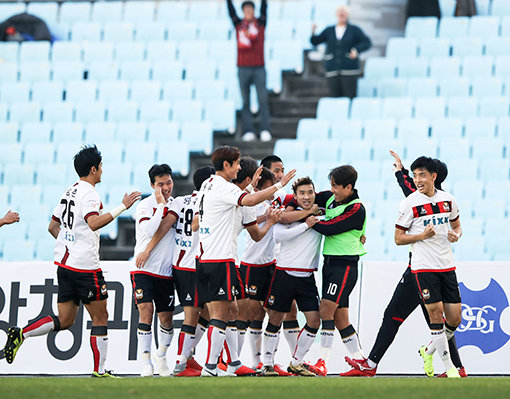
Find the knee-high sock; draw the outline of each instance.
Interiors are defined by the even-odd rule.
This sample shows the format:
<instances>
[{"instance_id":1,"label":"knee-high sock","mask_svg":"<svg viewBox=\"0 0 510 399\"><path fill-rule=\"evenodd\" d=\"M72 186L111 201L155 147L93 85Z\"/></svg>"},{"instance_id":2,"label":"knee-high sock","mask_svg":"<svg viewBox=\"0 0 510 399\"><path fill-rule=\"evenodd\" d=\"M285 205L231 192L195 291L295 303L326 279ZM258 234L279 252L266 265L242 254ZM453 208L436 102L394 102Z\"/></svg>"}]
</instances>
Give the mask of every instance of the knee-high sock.
<instances>
[{"instance_id":1,"label":"knee-high sock","mask_svg":"<svg viewBox=\"0 0 510 399\"><path fill-rule=\"evenodd\" d=\"M209 321L201 317L200 316L195 332L195 338L193 344L192 350L192 354L193 356L193 352L207 330L208 329Z\"/></svg>"},{"instance_id":2,"label":"knee-high sock","mask_svg":"<svg viewBox=\"0 0 510 399\"><path fill-rule=\"evenodd\" d=\"M178 364L186 364L187 360L190 356L195 338L195 334L196 328L192 326L183 324L181 330L179 334L178 344L177 361Z\"/></svg>"},{"instance_id":3,"label":"knee-high sock","mask_svg":"<svg viewBox=\"0 0 510 399\"><path fill-rule=\"evenodd\" d=\"M263 364L266 366L270 366L274 364L274 356L278 344L278 340L280 327L269 323L268 324L264 333L263 344Z\"/></svg>"},{"instance_id":4,"label":"knee-high sock","mask_svg":"<svg viewBox=\"0 0 510 399\"><path fill-rule=\"evenodd\" d=\"M444 323L430 323L430 329L432 338L436 350L439 354L442 360L445 367L446 371L450 370L454 366L451 360L450 355L448 349L447 338L444 329Z\"/></svg>"},{"instance_id":5,"label":"knee-high sock","mask_svg":"<svg viewBox=\"0 0 510 399\"><path fill-rule=\"evenodd\" d=\"M252 321L248 330L248 341L251 349L252 355L252 364L255 368L261 361L262 339L262 321L254 320L256 321Z\"/></svg>"},{"instance_id":6,"label":"knee-high sock","mask_svg":"<svg viewBox=\"0 0 510 399\"><path fill-rule=\"evenodd\" d=\"M35 321L29 324L23 328L23 335L24 339L37 336L45 335L52 331L60 331L60 322L57 316L46 316Z\"/></svg>"},{"instance_id":7,"label":"knee-high sock","mask_svg":"<svg viewBox=\"0 0 510 399\"><path fill-rule=\"evenodd\" d=\"M455 367L459 368L463 367L458 350L454 333L456 329L456 327L452 327L445 323L445 333L447 337L448 341L448 346L450 353L451 360Z\"/></svg>"},{"instance_id":8,"label":"knee-high sock","mask_svg":"<svg viewBox=\"0 0 510 399\"><path fill-rule=\"evenodd\" d=\"M250 323L247 321L236 320L236 324L238 336L238 356L240 357L242 349L243 348L247 329Z\"/></svg>"},{"instance_id":9,"label":"knee-high sock","mask_svg":"<svg viewBox=\"0 0 510 399\"><path fill-rule=\"evenodd\" d=\"M321 341L320 359L324 360L326 364L328 363L332 347L333 346L335 329L334 320L322 320L322 327L320 335L321 335Z\"/></svg>"},{"instance_id":10,"label":"knee-high sock","mask_svg":"<svg viewBox=\"0 0 510 399\"><path fill-rule=\"evenodd\" d=\"M297 321L298 320L293 320L291 321L284 321L283 324L283 333L288 344L290 349L290 353L294 353L293 352L296 346L297 340L297 338L301 330Z\"/></svg>"},{"instance_id":11,"label":"knee-high sock","mask_svg":"<svg viewBox=\"0 0 510 399\"><path fill-rule=\"evenodd\" d=\"M227 352L228 361L227 361L229 365L236 366L240 363L238 353L238 337L236 323L235 321L229 321L227 324L225 342L225 348Z\"/></svg>"},{"instance_id":12,"label":"knee-high sock","mask_svg":"<svg viewBox=\"0 0 510 399\"><path fill-rule=\"evenodd\" d=\"M305 355L307 354L313 343L316 337L318 329L312 328L306 324L299 334L296 347L292 355L291 364L296 365L302 363Z\"/></svg>"},{"instance_id":13,"label":"knee-high sock","mask_svg":"<svg viewBox=\"0 0 510 399\"><path fill-rule=\"evenodd\" d=\"M227 323L223 321L216 319L211 319L208 330L207 334L208 342L208 348L206 362L206 366L211 369L215 368L217 365L217 361L224 344L226 336Z\"/></svg>"},{"instance_id":14,"label":"knee-high sock","mask_svg":"<svg viewBox=\"0 0 510 399\"><path fill-rule=\"evenodd\" d=\"M171 344L172 338L173 340L174 330L173 325L169 328L165 328L160 323L158 331L158 336L159 346L157 352L156 350L156 355L159 357L165 357L168 349Z\"/></svg>"},{"instance_id":15,"label":"knee-high sock","mask_svg":"<svg viewBox=\"0 0 510 399\"><path fill-rule=\"evenodd\" d=\"M358 334L356 332L353 326L350 325L344 329L339 331L343 342L346 346L352 357L356 359L363 359L364 357L359 340Z\"/></svg>"},{"instance_id":16,"label":"knee-high sock","mask_svg":"<svg viewBox=\"0 0 510 399\"><path fill-rule=\"evenodd\" d=\"M140 362L144 365L148 364L152 364L151 361L151 354L152 336L151 325L144 323L139 323L137 332L138 340L138 354Z\"/></svg>"},{"instance_id":17,"label":"knee-high sock","mask_svg":"<svg viewBox=\"0 0 510 399\"><path fill-rule=\"evenodd\" d=\"M104 374L105 370L105 362L107 354L108 343L107 330L107 326L92 326L91 330L90 341L91 346L93 354L94 366L94 371L100 374Z\"/></svg>"}]
</instances>

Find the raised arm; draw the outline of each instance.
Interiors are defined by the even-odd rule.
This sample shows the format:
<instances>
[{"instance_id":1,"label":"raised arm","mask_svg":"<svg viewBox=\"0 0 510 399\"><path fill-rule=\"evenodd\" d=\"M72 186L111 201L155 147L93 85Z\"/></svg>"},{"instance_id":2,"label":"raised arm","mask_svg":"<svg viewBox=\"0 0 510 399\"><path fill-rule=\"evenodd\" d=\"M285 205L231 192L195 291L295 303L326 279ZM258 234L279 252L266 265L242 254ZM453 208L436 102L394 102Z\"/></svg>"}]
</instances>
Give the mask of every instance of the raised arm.
<instances>
[{"instance_id":1,"label":"raised arm","mask_svg":"<svg viewBox=\"0 0 510 399\"><path fill-rule=\"evenodd\" d=\"M19 219L19 214L10 210L5 214L6 215L2 218L0 218L0 227L2 227L4 225L11 224L17 222L19 222L20 218Z\"/></svg>"},{"instance_id":2,"label":"raised arm","mask_svg":"<svg viewBox=\"0 0 510 399\"><path fill-rule=\"evenodd\" d=\"M416 191L416 187L413 180L409 176L409 171L403 167L402 161L397 153L391 150L390 149L390 153L394 158L394 166L395 174L397 181L403 192L406 197Z\"/></svg>"},{"instance_id":3,"label":"raised arm","mask_svg":"<svg viewBox=\"0 0 510 399\"><path fill-rule=\"evenodd\" d=\"M292 170L283 177L280 182L267 188L266 189L249 194L244 195L240 200L240 205L245 206L253 206L258 204L266 200L272 199L275 193L293 179L296 173L296 169Z\"/></svg>"},{"instance_id":4,"label":"raised arm","mask_svg":"<svg viewBox=\"0 0 510 399\"><path fill-rule=\"evenodd\" d=\"M325 29L318 35L315 34L316 27L315 23L312 28L312 35L310 39L311 44L315 46L325 42L327 41L327 32L328 28Z\"/></svg>"},{"instance_id":5,"label":"raised arm","mask_svg":"<svg viewBox=\"0 0 510 399\"><path fill-rule=\"evenodd\" d=\"M241 19L237 16L235 8L233 3L232 0L227 0L227 4L228 12L234 26L237 26L241 21Z\"/></svg>"},{"instance_id":6,"label":"raised arm","mask_svg":"<svg viewBox=\"0 0 510 399\"><path fill-rule=\"evenodd\" d=\"M122 204L113 209L109 212L102 215L91 215L86 218L86 222L92 231L95 231L105 226L112 221L117 217L124 211L130 208L135 202L141 198L141 192L133 192L129 194L125 194L123 199Z\"/></svg>"},{"instance_id":7,"label":"raised arm","mask_svg":"<svg viewBox=\"0 0 510 399\"><path fill-rule=\"evenodd\" d=\"M264 26L266 26L267 22L267 0L262 0L261 3L261 8L260 12L259 23Z\"/></svg>"}]
</instances>

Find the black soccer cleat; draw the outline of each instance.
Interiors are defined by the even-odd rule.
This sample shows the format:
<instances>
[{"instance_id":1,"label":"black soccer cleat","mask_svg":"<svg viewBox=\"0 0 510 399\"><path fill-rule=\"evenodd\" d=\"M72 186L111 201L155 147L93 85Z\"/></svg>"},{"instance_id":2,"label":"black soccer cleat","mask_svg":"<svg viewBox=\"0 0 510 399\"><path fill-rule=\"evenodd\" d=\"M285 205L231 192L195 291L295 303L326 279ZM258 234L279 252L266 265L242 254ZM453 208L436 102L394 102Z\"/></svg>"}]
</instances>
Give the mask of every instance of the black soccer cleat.
<instances>
[{"instance_id":1,"label":"black soccer cleat","mask_svg":"<svg viewBox=\"0 0 510 399\"><path fill-rule=\"evenodd\" d=\"M8 364L12 364L17 353L20 347L23 342L23 332L22 328L16 327L10 327L8 331L7 337L7 341L3 350L5 358Z\"/></svg>"}]
</instances>

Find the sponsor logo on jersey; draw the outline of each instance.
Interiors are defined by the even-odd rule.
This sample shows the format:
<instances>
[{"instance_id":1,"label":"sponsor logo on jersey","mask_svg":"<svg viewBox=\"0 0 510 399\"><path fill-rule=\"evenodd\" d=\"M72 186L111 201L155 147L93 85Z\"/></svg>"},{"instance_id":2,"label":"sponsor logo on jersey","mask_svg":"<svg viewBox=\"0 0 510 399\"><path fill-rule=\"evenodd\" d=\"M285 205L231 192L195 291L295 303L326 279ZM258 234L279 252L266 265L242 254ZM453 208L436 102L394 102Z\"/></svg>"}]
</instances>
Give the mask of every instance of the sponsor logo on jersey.
<instances>
[{"instance_id":1,"label":"sponsor logo on jersey","mask_svg":"<svg viewBox=\"0 0 510 399\"><path fill-rule=\"evenodd\" d=\"M107 285L105 284L104 283L101 287L101 295L105 295L107 292Z\"/></svg>"},{"instance_id":2,"label":"sponsor logo on jersey","mask_svg":"<svg viewBox=\"0 0 510 399\"><path fill-rule=\"evenodd\" d=\"M466 287L465 283L459 283L459 287L462 299L462 321L456 331L457 348L470 345L478 347L485 354L492 353L503 347L510 339L510 335L506 334L501 327L500 320L502 313L509 305L507 295L502 287L495 279L491 279L489 285L481 291L473 291Z\"/></svg>"},{"instance_id":3,"label":"sponsor logo on jersey","mask_svg":"<svg viewBox=\"0 0 510 399\"><path fill-rule=\"evenodd\" d=\"M136 289L135 292L135 298L138 300L143 298L143 290L141 289Z\"/></svg>"},{"instance_id":4,"label":"sponsor logo on jersey","mask_svg":"<svg viewBox=\"0 0 510 399\"><path fill-rule=\"evenodd\" d=\"M269 305L273 305L275 300L275 299L274 295L270 295L268 299L268 303Z\"/></svg>"},{"instance_id":5,"label":"sponsor logo on jersey","mask_svg":"<svg viewBox=\"0 0 510 399\"><path fill-rule=\"evenodd\" d=\"M438 217L436 218L435 216L430 219L424 220L424 226L426 226L430 224L432 224L435 226L437 225L448 224L449 220L449 218L447 217Z\"/></svg>"},{"instance_id":6,"label":"sponsor logo on jersey","mask_svg":"<svg viewBox=\"0 0 510 399\"><path fill-rule=\"evenodd\" d=\"M422 291L422 295L424 299L429 299L430 297L430 291L427 289L423 289Z\"/></svg>"}]
</instances>

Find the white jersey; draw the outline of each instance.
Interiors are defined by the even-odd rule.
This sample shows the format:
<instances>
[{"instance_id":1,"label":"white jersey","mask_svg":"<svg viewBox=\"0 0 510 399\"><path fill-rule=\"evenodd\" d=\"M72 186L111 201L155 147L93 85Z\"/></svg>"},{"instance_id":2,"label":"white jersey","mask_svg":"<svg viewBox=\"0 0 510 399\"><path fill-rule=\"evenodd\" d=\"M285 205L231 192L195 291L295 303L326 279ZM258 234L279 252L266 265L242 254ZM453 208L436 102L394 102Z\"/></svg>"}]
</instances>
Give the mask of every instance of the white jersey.
<instances>
[{"instance_id":1,"label":"white jersey","mask_svg":"<svg viewBox=\"0 0 510 399\"><path fill-rule=\"evenodd\" d=\"M281 244L279 253L276 258L276 268L285 270L289 275L297 277L307 277L317 270L321 254L321 245L322 235L309 227L303 222L294 222L289 224L279 224L275 225L273 234L276 242Z\"/></svg>"},{"instance_id":2,"label":"white jersey","mask_svg":"<svg viewBox=\"0 0 510 399\"><path fill-rule=\"evenodd\" d=\"M169 198L168 202L163 206L159 206L154 193L139 202L136 208L135 226L136 240L133 259L131 263L131 272L153 275L160 277L172 277L172 264L174 249L175 228L173 226L151 252L142 269L136 267L136 256L145 250L159 227L163 218L165 218L169 212L178 218L173 198Z\"/></svg>"},{"instance_id":3,"label":"white jersey","mask_svg":"<svg viewBox=\"0 0 510 399\"><path fill-rule=\"evenodd\" d=\"M248 234L247 239L247 244L244 252L241 258L241 263L248 266L265 266L274 263L275 259L275 242L273 236L273 230L274 226L272 226L264 237L259 242L255 242ZM253 207L257 218L264 215L271 206L271 201L265 201ZM258 226L261 228L265 225L265 221Z\"/></svg>"},{"instance_id":4,"label":"white jersey","mask_svg":"<svg viewBox=\"0 0 510 399\"><path fill-rule=\"evenodd\" d=\"M90 271L99 269L99 252L100 234L99 230L92 231L87 223L87 219L93 215L100 215L102 212L102 205L98 194L94 186L85 181L81 180L68 188L62 196L52 215L53 220L60 222L60 231L57 237L54 252L54 263L60 266L74 269Z\"/></svg>"},{"instance_id":5,"label":"white jersey","mask_svg":"<svg viewBox=\"0 0 510 399\"><path fill-rule=\"evenodd\" d=\"M396 228L403 230L412 235L423 233L428 223L433 226L436 234L430 238L411 244L412 257L411 258L411 270L415 272L426 271L447 271L455 269L453 254L450 241L449 243L447 236L449 229L449 222L457 220L459 216L459 211L455 198L450 194L440 190L436 190L435 194L431 197L416 191L403 200L400 206L398 218L396 222Z\"/></svg>"},{"instance_id":6,"label":"white jersey","mask_svg":"<svg viewBox=\"0 0 510 399\"><path fill-rule=\"evenodd\" d=\"M255 213L254 207L238 207L235 212L234 221L233 247L233 251L235 255L235 263L238 267L239 264L238 247L238 237L244 228L256 224L257 217Z\"/></svg>"},{"instance_id":7,"label":"white jersey","mask_svg":"<svg viewBox=\"0 0 510 399\"><path fill-rule=\"evenodd\" d=\"M203 183L199 195L199 207L200 221L199 236L202 253L200 259L205 262L212 261L236 262L236 248L233 244L235 236L235 218L236 210L241 204L242 198L248 194L232 183L227 181L222 177L218 175L214 175Z\"/></svg>"},{"instance_id":8,"label":"white jersey","mask_svg":"<svg viewBox=\"0 0 510 399\"><path fill-rule=\"evenodd\" d=\"M199 210L199 196L196 190L192 194L175 198L175 202L179 211L178 212L179 217L176 225L175 244L175 248L173 262L173 267L176 269L191 270L196 271L196 259L199 255L199 236L198 232L192 232L192 225L193 219Z\"/></svg>"}]
</instances>

